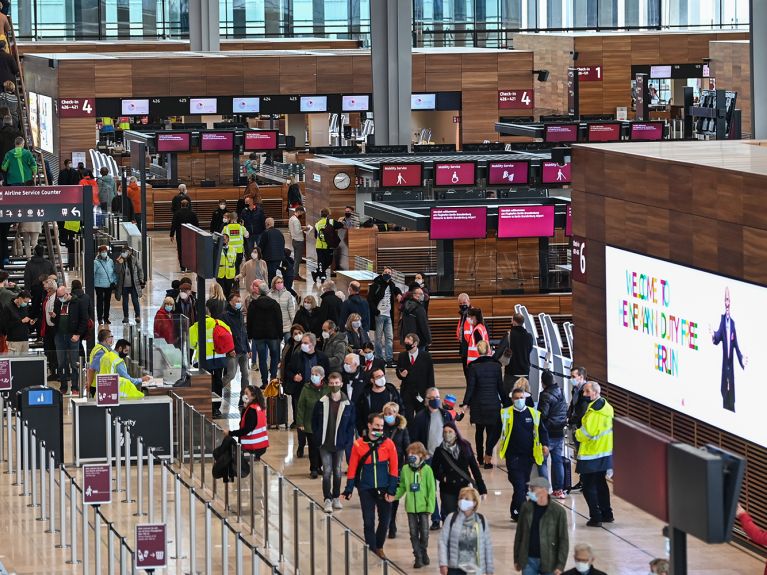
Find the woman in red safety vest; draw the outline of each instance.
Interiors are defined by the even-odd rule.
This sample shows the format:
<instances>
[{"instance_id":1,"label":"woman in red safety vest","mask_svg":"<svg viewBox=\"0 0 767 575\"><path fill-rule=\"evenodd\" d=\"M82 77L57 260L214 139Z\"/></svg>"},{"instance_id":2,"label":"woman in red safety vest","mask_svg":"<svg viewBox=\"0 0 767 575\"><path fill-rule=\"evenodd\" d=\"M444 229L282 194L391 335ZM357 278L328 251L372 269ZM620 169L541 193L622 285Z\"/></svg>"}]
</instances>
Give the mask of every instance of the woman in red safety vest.
<instances>
[{"instance_id":1,"label":"woman in red safety vest","mask_svg":"<svg viewBox=\"0 0 767 575\"><path fill-rule=\"evenodd\" d=\"M239 430L230 431L229 435L239 438L243 452L252 453L257 461L264 454L269 446L267 424L266 401L260 389L250 385L243 389L241 400L243 405Z\"/></svg>"},{"instance_id":2,"label":"woman in red safety vest","mask_svg":"<svg viewBox=\"0 0 767 575\"><path fill-rule=\"evenodd\" d=\"M483 340L489 343L489 335L485 326L481 309L474 307L468 310L467 315L467 324L471 325L471 334L468 341L468 351L466 361L468 365L480 356L477 346L478 343Z\"/></svg>"}]
</instances>

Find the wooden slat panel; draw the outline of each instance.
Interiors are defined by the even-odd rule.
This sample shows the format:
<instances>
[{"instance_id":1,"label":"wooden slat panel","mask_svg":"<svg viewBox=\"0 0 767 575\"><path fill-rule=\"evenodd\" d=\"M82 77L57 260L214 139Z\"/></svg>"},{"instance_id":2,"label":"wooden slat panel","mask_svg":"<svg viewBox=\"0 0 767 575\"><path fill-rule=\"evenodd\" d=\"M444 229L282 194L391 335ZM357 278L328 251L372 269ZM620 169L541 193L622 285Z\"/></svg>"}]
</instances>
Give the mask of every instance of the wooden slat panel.
<instances>
[{"instance_id":1,"label":"wooden slat panel","mask_svg":"<svg viewBox=\"0 0 767 575\"><path fill-rule=\"evenodd\" d=\"M279 58L280 81L280 94L313 94L317 93L317 58L313 56L300 57L283 57Z\"/></svg>"},{"instance_id":2,"label":"wooden slat panel","mask_svg":"<svg viewBox=\"0 0 767 575\"><path fill-rule=\"evenodd\" d=\"M354 77L353 84L353 88L355 92L370 93L372 92L372 68L371 59L369 55L365 56L357 56L353 57L353 73Z\"/></svg>"},{"instance_id":3,"label":"wooden slat panel","mask_svg":"<svg viewBox=\"0 0 767 575\"><path fill-rule=\"evenodd\" d=\"M425 69L426 85L429 91L461 91L461 75L458 73L461 68L462 54L458 53L452 54L427 54L425 58Z\"/></svg>"},{"instance_id":4,"label":"wooden slat panel","mask_svg":"<svg viewBox=\"0 0 767 575\"><path fill-rule=\"evenodd\" d=\"M421 92L426 91L426 67L425 56L422 54L418 53L412 55L412 92Z\"/></svg>"}]
</instances>

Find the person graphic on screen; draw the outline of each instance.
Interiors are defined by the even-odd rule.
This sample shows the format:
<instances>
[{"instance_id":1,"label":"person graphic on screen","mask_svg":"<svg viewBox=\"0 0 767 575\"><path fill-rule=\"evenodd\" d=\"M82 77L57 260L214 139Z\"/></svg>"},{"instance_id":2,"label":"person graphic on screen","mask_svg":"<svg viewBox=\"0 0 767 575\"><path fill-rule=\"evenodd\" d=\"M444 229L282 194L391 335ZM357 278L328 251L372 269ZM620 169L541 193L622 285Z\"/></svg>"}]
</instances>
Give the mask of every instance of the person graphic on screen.
<instances>
[{"instance_id":1,"label":"person graphic on screen","mask_svg":"<svg viewBox=\"0 0 767 575\"><path fill-rule=\"evenodd\" d=\"M402 173L398 173L397 178L397 185L403 185L406 183Z\"/></svg>"},{"instance_id":2,"label":"person graphic on screen","mask_svg":"<svg viewBox=\"0 0 767 575\"><path fill-rule=\"evenodd\" d=\"M729 288L725 288L724 300L725 304L725 312L721 317L719 328L715 332L709 327L714 345L722 344L722 359L721 392L724 409L735 412L734 367L734 359L733 350L737 355L742 370L748 365L748 356L741 353L739 348L734 320L730 317L730 293Z\"/></svg>"},{"instance_id":3,"label":"person graphic on screen","mask_svg":"<svg viewBox=\"0 0 767 575\"><path fill-rule=\"evenodd\" d=\"M557 181L562 181L566 179L562 169L560 168L557 173Z\"/></svg>"}]
</instances>

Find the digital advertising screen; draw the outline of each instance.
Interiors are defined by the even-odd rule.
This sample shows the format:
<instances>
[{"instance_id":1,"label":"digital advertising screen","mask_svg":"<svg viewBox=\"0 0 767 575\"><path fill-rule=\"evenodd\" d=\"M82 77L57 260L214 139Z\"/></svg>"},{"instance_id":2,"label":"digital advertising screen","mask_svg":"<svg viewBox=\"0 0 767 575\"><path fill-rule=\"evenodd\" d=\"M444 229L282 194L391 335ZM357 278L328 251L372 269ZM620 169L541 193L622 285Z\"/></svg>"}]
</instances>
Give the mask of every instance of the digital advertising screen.
<instances>
[{"instance_id":1,"label":"digital advertising screen","mask_svg":"<svg viewBox=\"0 0 767 575\"><path fill-rule=\"evenodd\" d=\"M542 163L542 171L541 182L545 184L569 184L571 181L571 163L567 163L561 165L556 162L546 161Z\"/></svg>"},{"instance_id":2,"label":"digital advertising screen","mask_svg":"<svg viewBox=\"0 0 767 575\"><path fill-rule=\"evenodd\" d=\"M187 152L190 150L191 138L191 134L187 132L181 132L175 133L171 132L165 133L159 132L157 135L156 146L159 153L176 152Z\"/></svg>"},{"instance_id":3,"label":"digital advertising screen","mask_svg":"<svg viewBox=\"0 0 767 575\"><path fill-rule=\"evenodd\" d=\"M473 186L476 182L476 166L474 162L455 162L451 163L434 163L434 184L437 186Z\"/></svg>"},{"instance_id":4,"label":"digital advertising screen","mask_svg":"<svg viewBox=\"0 0 767 575\"><path fill-rule=\"evenodd\" d=\"M441 208L431 208L430 215L430 240L477 239L484 239L487 234L487 207L439 207Z\"/></svg>"},{"instance_id":5,"label":"digital advertising screen","mask_svg":"<svg viewBox=\"0 0 767 575\"><path fill-rule=\"evenodd\" d=\"M418 163L402 163L398 164L380 164L380 183L381 187L420 187L423 185L422 164Z\"/></svg>"},{"instance_id":6,"label":"digital advertising screen","mask_svg":"<svg viewBox=\"0 0 767 575\"><path fill-rule=\"evenodd\" d=\"M514 161L510 162L488 162L487 183L490 185L524 185L528 183L529 163L525 161Z\"/></svg>"},{"instance_id":7,"label":"digital advertising screen","mask_svg":"<svg viewBox=\"0 0 767 575\"><path fill-rule=\"evenodd\" d=\"M201 132L200 137L200 151L232 151L234 147L234 132Z\"/></svg>"},{"instance_id":8,"label":"digital advertising screen","mask_svg":"<svg viewBox=\"0 0 767 575\"><path fill-rule=\"evenodd\" d=\"M621 135L621 123L590 123L587 125L588 129L588 142L592 143L609 142L616 142L620 141Z\"/></svg>"},{"instance_id":9,"label":"digital advertising screen","mask_svg":"<svg viewBox=\"0 0 767 575\"><path fill-rule=\"evenodd\" d=\"M566 143L577 142L578 138L578 124L546 124L544 127L544 143Z\"/></svg>"},{"instance_id":10,"label":"digital advertising screen","mask_svg":"<svg viewBox=\"0 0 767 575\"><path fill-rule=\"evenodd\" d=\"M497 235L498 239L505 238L549 237L554 235L554 216L555 210L554 206L544 206L498 206L498 222Z\"/></svg>"},{"instance_id":11,"label":"digital advertising screen","mask_svg":"<svg viewBox=\"0 0 767 575\"><path fill-rule=\"evenodd\" d=\"M663 140L664 126L664 122L631 122L630 140L635 141L659 141Z\"/></svg>"},{"instance_id":12,"label":"digital advertising screen","mask_svg":"<svg viewBox=\"0 0 767 575\"><path fill-rule=\"evenodd\" d=\"M762 425L767 392L764 380L767 358L760 350L767 313L764 304L767 288L623 250L605 246L607 354L608 382L763 446L767 445L767 426Z\"/></svg>"},{"instance_id":13,"label":"digital advertising screen","mask_svg":"<svg viewBox=\"0 0 767 575\"><path fill-rule=\"evenodd\" d=\"M149 99L125 99L121 101L121 114L130 116L135 115L149 115Z\"/></svg>"},{"instance_id":14,"label":"digital advertising screen","mask_svg":"<svg viewBox=\"0 0 767 575\"><path fill-rule=\"evenodd\" d=\"M245 151L274 150L278 148L278 131L249 131L244 133L244 147Z\"/></svg>"},{"instance_id":15,"label":"digital advertising screen","mask_svg":"<svg viewBox=\"0 0 767 575\"><path fill-rule=\"evenodd\" d=\"M54 153L53 134L53 101L51 97L40 94L38 97L38 110L39 126L40 148L44 151Z\"/></svg>"},{"instance_id":16,"label":"digital advertising screen","mask_svg":"<svg viewBox=\"0 0 767 575\"><path fill-rule=\"evenodd\" d=\"M198 114L217 114L217 102L216 98L190 98L190 109L189 113L193 115Z\"/></svg>"},{"instance_id":17,"label":"digital advertising screen","mask_svg":"<svg viewBox=\"0 0 767 575\"><path fill-rule=\"evenodd\" d=\"M342 98L342 112L357 111L369 111L369 95L344 95Z\"/></svg>"},{"instance_id":18,"label":"digital advertising screen","mask_svg":"<svg viewBox=\"0 0 767 575\"><path fill-rule=\"evenodd\" d=\"M436 106L436 94L433 93L429 94L411 94L411 110L435 110Z\"/></svg>"},{"instance_id":19,"label":"digital advertising screen","mask_svg":"<svg viewBox=\"0 0 767 575\"><path fill-rule=\"evenodd\" d=\"M232 107L234 114L259 113L260 111L260 98L256 97L241 97L237 98L233 98Z\"/></svg>"},{"instance_id":20,"label":"digital advertising screen","mask_svg":"<svg viewBox=\"0 0 767 575\"><path fill-rule=\"evenodd\" d=\"M304 113L317 112L327 112L327 96L302 96L300 99L300 112Z\"/></svg>"}]
</instances>

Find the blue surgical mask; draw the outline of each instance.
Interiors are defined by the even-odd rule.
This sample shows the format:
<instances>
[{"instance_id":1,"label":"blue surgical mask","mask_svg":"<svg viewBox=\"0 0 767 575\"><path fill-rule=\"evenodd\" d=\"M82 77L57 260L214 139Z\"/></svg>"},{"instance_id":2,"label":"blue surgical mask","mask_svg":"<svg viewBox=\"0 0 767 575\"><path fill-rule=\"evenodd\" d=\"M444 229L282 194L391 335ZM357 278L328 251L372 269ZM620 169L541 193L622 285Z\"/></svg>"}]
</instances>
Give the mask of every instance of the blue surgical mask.
<instances>
[{"instance_id":1,"label":"blue surgical mask","mask_svg":"<svg viewBox=\"0 0 767 575\"><path fill-rule=\"evenodd\" d=\"M372 352L370 352L365 354L365 359L368 361L372 361L374 358L374 353Z\"/></svg>"},{"instance_id":2,"label":"blue surgical mask","mask_svg":"<svg viewBox=\"0 0 767 575\"><path fill-rule=\"evenodd\" d=\"M412 454L410 454L407 459L408 463L412 466L416 467L420 462L420 457L416 455Z\"/></svg>"},{"instance_id":3,"label":"blue surgical mask","mask_svg":"<svg viewBox=\"0 0 767 575\"><path fill-rule=\"evenodd\" d=\"M165 305L164 307L165 311L170 312L174 311L173 310L173 306L171 305Z\"/></svg>"},{"instance_id":4,"label":"blue surgical mask","mask_svg":"<svg viewBox=\"0 0 767 575\"><path fill-rule=\"evenodd\" d=\"M519 411L523 411L524 410L526 406L525 399L523 398L519 398L515 400L514 399L513 404L515 409Z\"/></svg>"},{"instance_id":5,"label":"blue surgical mask","mask_svg":"<svg viewBox=\"0 0 767 575\"><path fill-rule=\"evenodd\" d=\"M361 326L361 321L352 321L352 327L355 329L359 329Z\"/></svg>"},{"instance_id":6,"label":"blue surgical mask","mask_svg":"<svg viewBox=\"0 0 767 575\"><path fill-rule=\"evenodd\" d=\"M395 423L396 417L393 415L384 415L384 420L387 425L392 425Z\"/></svg>"},{"instance_id":7,"label":"blue surgical mask","mask_svg":"<svg viewBox=\"0 0 767 575\"><path fill-rule=\"evenodd\" d=\"M382 275L383 279L388 282L389 281L391 280L391 275L387 273L386 273Z\"/></svg>"},{"instance_id":8,"label":"blue surgical mask","mask_svg":"<svg viewBox=\"0 0 767 575\"><path fill-rule=\"evenodd\" d=\"M311 381L314 385L318 385L321 383L322 379L320 375L316 374L312 374L311 377Z\"/></svg>"},{"instance_id":9,"label":"blue surgical mask","mask_svg":"<svg viewBox=\"0 0 767 575\"><path fill-rule=\"evenodd\" d=\"M537 501L537 495L532 491L528 491L527 496L527 497L531 502L536 503Z\"/></svg>"},{"instance_id":10,"label":"blue surgical mask","mask_svg":"<svg viewBox=\"0 0 767 575\"><path fill-rule=\"evenodd\" d=\"M236 304L235 302L234 308L237 310L241 310L242 306L242 302L237 302Z\"/></svg>"}]
</instances>

